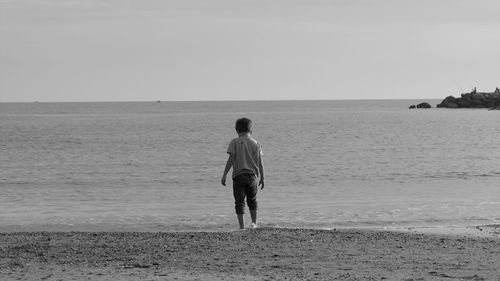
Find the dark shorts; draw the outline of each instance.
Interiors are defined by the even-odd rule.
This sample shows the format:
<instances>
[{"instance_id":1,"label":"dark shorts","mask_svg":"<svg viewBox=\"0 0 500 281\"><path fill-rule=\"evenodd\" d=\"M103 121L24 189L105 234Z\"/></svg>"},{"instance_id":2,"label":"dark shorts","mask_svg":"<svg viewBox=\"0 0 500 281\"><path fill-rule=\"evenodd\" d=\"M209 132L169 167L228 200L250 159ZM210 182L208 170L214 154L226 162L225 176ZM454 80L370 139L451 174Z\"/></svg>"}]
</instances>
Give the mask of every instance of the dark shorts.
<instances>
[{"instance_id":1,"label":"dark shorts","mask_svg":"<svg viewBox=\"0 0 500 281\"><path fill-rule=\"evenodd\" d=\"M245 214L245 197L250 210L257 210L257 195L258 185L256 176L249 174L242 174L233 179L233 193L235 201L235 208L236 214Z\"/></svg>"}]
</instances>

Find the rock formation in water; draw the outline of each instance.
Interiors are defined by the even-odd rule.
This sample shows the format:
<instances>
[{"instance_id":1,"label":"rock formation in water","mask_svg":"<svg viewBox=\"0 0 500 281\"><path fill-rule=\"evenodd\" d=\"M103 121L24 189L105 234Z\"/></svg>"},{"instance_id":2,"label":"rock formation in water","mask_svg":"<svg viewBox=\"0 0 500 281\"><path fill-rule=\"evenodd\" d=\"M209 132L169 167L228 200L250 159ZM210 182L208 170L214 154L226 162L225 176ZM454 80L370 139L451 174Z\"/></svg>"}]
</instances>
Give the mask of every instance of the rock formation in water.
<instances>
[{"instance_id":1,"label":"rock formation in water","mask_svg":"<svg viewBox=\"0 0 500 281\"><path fill-rule=\"evenodd\" d=\"M500 108L500 90L498 86L494 92L477 92L475 87L470 93L461 94L461 97L457 98L450 96L446 97L437 107L442 108L486 108L495 109Z\"/></svg>"},{"instance_id":2,"label":"rock formation in water","mask_svg":"<svg viewBox=\"0 0 500 281\"><path fill-rule=\"evenodd\" d=\"M428 103L426 102L422 102L415 106L416 105L411 105L410 104L409 109L422 108L429 108L433 107Z\"/></svg>"},{"instance_id":3,"label":"rock formation in water","mask_svg":"<svg viewBox=\"0 0 500 281\"><path fill-rule=\"evenodd\" d=\"M419 104L415 107L420 108L430 108L432 107L429 103L425 102L423 102Z\"/></svg>"}]
</instances>

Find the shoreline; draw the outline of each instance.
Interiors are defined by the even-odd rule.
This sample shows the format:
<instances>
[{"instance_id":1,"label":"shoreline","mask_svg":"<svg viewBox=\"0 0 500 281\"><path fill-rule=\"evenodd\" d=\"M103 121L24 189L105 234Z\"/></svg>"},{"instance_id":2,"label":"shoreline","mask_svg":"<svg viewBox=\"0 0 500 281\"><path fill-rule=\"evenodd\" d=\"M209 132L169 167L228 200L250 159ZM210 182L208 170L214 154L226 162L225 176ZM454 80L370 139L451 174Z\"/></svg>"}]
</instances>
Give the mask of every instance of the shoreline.
<instances>
[{"instance_id":1,"label":"shoreline","mask_svg":"<svg viewBox=\"0 0 500 281\"><path fill-rule=\"evenodd\" d=\"M343 229L327 230L264 228L250 230L223 232L26 232L0 233L0 280L66 280L70 279L113 280L324 280L406 279L440 280L446 278L477 280L497 280L500 275L500 226L495 225L490 227L497 235L492 237L464 234L427 234L410 231Z\"/></svg>"},{"instance_id":2,"label":"shoreline","mask_svg":"<svg viewBox=\"0 0 500 281\"><path fill-rule=\"evenodd\" d=\"M480 224L467 226L455 225L435 226L437 225L421 226L367 226L351 227L347 226L327 227L284 227L265 224L258 227L262 228L271 229L296 230L309 230L334 231L338 230L349 231L388 231L395 232L446 235L460 235L496 238L500 238L500 224L494 223L490 224ZM111 227L108 225L83 225L79 226L71 225L46 224L44 225L14 225L0 226L0 234L15 233L26 233L47 232L54 233L87 232L126 233L130 232L145 233L195 233L199 232L218 233L240 231L236 227L232 228L222 228L208 229L204 228L194 229L183 229L181 228L173 230L161 226L155 225L155 227L145 226L117 226Z\"/></svg>"}]
</instances>

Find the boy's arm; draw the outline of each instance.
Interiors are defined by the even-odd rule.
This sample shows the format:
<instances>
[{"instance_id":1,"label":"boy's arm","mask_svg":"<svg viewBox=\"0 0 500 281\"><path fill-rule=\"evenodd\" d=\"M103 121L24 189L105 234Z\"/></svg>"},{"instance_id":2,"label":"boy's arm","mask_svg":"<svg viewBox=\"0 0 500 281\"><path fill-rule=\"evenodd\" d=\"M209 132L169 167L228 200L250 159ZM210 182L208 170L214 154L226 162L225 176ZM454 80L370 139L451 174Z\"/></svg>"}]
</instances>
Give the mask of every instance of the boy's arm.
<instances>
[{"instance_id":1,"label":"boy's arm","mask_svg":"<svg viewBox=\"0 0 500 281\"><path fill-rule=\"evenodd\" d=\"M221 179L221 184L224 186L226 186L226 178L229 171L233 165L234 161L234 156L233 154L229 154L228 161L227 159L226 165L224 170L223 175Z\"/></svg>"},{"instance_id":2,"label":"boy's arm","mask_svg":"<svg viewBox=\"0 0 500 281\"><path fill-rule=\"evenodd\" d=\"M259 168L260 180L259 185L261 185L261 190L264 189L264 170L263 157L261 156L259 160Z\"/></svg>"}]
</instances>

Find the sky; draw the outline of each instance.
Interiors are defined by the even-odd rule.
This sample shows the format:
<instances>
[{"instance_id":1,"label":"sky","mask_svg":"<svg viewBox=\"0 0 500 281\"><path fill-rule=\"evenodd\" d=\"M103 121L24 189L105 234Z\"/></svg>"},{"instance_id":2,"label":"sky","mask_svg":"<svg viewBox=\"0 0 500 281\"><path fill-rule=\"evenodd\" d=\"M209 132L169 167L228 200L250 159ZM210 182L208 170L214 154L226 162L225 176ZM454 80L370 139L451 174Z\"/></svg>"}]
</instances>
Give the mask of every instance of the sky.
<instances>
[{"instance_id":1,"label":"sky","mask_svg":"<svg viewBox=\"0 0 500 281\"><path fill-rule=\"evenodd\" d=\"M500 86L500 1L496 0L0 0L0 102L67 101L244 100L375 99L409 99L442 98L471 90L475 86L478 91L491 91Z\"/></svg>"}]
</instances>

